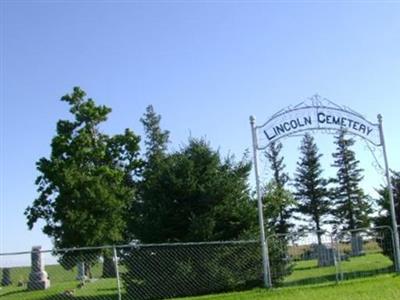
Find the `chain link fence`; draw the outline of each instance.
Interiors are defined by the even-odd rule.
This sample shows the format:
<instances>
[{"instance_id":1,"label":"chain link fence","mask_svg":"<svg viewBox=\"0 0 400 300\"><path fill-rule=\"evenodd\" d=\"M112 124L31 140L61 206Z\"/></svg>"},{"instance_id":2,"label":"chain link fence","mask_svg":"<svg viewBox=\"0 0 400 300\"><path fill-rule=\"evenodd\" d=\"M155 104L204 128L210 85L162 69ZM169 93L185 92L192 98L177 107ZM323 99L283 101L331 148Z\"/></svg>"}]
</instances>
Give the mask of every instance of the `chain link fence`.
<instances>
[{"instance_id":1,"label":"chain link fence","mask_svg":"<svg viewBox=\"0 0 400 300\"><path fill-rule=\"evenodd\" d=\"M288 263L283 274L283 280L277 285L286 286L323 283L337 280L338 266L335 253L335 246L331 234L323 231L313 232L302 231L285 235L279 235L281 250L279 252L281 259L285 259ZM274 272L283 272L279 269Z\"/></svg>"},{"instance_id":2,"label":"chain link fence","mask_svg":"<svg viewBox=\"0 0 400 300\"><path fill-rule=\"evenodd\" d=\"M228 291L234 291L261 287L263 283L261 249L259 241L221 242L169 244L111 246L47 251L35 248L28 252L0 254L1 281L0 298L5 300L24 299L60 300L65 299L109 300L114 299L160 299L207 294ZM394 272L393 233L389 226L371 229L362 229L334 234L323 232L301 232L280 236L268 236L271 267L271 275L275 286L288 286L332 282L384 273Z\"/></svg>"},{"instance_id":3,"label":"chain link fence","mask_svg":"<svg viewBox=\"0 0 400 300\"><path fill-rule=\"evenodd\" d=\"M395 263L394 265L395 254L393 232L391 228L387 226L382 227L359 229L340 232L336 237L337 249L338 249L339 271L340 280L350 279L358 277L362 277L373 276L378 274L395 272Z\"/></svg>"},{"instance_id":4,"label":"chain link fence","mask_svg":"<svg viewBox=\"0 0 400 300\"><path fill-rule=\"evenodd\" d=\"M29 252L1 254L0 259L0 264L2 276L0 295L0 299L42 299L46 300L57 299L68 299L72 298L81 299L117 299L118 291L118 283L116 279L116 261L113 257L112 252L112 248L108 247L102 248L91 248L73 249L58 251L43 251L38 248L34 248Z\"/></svg>"},{"instance_id":5,"label":"chain link fence","mask_svg":"<svg viewBox=\"0 0 400 300\"><path fill-rule=\"evenodd\" d=\"M284 286L325 283L330 282L337 282L348 279L372 276L385 273L390 273L395 272L394 256L394 243L393 232L391 228L387 226L360 229L349 231L344 231L336 233L320 232L298 232L280 236L283 246L279 252L282 258L285 257L290 263L290 272L285 272L283 281L278 284Z\"/></svg>"},{"instance_id":6,"label":"chain link fence","mask_svg":"<svg viewBox=\"0 0 400 300\"><path fill-rule=\"evenodd\" d=\"M0 254L0 264L2 275L2 286L0 292L0 298L5 299L86 299L160 299L185 296L206 294L227 291L248 289L262 285L262 269L261 248L258 241L233 241L227 242L192 243L143 245L139 244L111 247L68 249L63 250L43 251L38 248L28 252Z\"/></svg>"},{"instance_id":7,"label":"chain link fence","mask_svg":"<svg viewBox=\"0 0 400 300\"><path fill-rule=\"evenodd\" d=\"M119 256L124 270L122 274L127 299L158 299L207 294L232 290L242 290L262 285L262 265L260 247L258 242L252 241L244 242L227 242L151 245L139 245L135 247L119 248Z\"/></svg>"}]
</instances>

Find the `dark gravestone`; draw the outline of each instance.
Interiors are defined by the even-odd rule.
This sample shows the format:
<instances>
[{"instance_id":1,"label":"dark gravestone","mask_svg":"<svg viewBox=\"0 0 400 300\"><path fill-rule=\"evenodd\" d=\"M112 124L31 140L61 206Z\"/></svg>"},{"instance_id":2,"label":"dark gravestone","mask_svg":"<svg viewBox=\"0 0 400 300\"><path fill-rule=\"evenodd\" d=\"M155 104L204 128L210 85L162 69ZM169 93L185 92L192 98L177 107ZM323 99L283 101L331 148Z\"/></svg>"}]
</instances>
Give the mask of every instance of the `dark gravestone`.
<instances>
[{"instance_id":1,"label":"dark gravestone","mask_svg":"<svg viewBox=\"0 0 400 300\"><path fill-rule=\"evenodd\" d=\"M355 233L351 235L351 255L354 256L359 256L364 255L363 246L363 240L359 233Z\"/></svg>"},{"instance_id":2,"label":"dark gravestone","mask_svg":"<svg viewBox=\"0 0 400 300\"><path fill-rule=\"evenodd\" d=\"M47 272L45 272L44 267L43 259L40 246L35 246L37 247L32 247L31 258L31 272L29 275L28 290L41 290L46 289L50 287L50 282L48 278Z\"/></svg>"},{"instance_id":3,"label":"dark gravestone","mask_svg":"<svg viewBox=\"0 0 400 300\"><path fill-rule=\"evenodd\" d=\"M8 286L12 284L10 271L12 270L9 268L3 268L2 271L2 276L1 285L4 286Z\"/></svg>"},{"instance_id":4,"label":"dark gravestone","mask_svg":"<svg viewBox=\"0 0 400 300\"><path fill-rule=\"evenodd\" d=\"M302 254L302 259L305 260L313 260L318 258L318 244L311 244L307 250Z\"/></svg>"},{"instance_id":5,"label":"dark gravestone","mask_svg":"<svg viewBox=\"0 0 400 300\"><path fill-rule=\"evenodd\" d=\"M318 245L317 250L318 263L318 267L322 267L331 266L335 265L335 253L334 249L326 247L325 245L321 244L322 245Z\"/></svg>"},{"instance_id":6,"label":"dark gravestone","mask_svg":"<svg viewBox=\"0 0 400 300\"><path fill-rule=\"evenodd\" d=\"M85 263L83 262L78 262L77 267L77 275L76 279L79 281L84 282L87 280L87 276L85 274Z\"/></svg>"},{"instance_id":7,"label":"dark gravestone","mask_svg":"<svg viewBox=\"0 0 400 300\"><path fill-rule=\"evenodd\" d=\"M105 278L116 278L117 274L116 273L116 268L115 263L112 257L105 255L104 257L103 268L102 277Z\"/></svg>"}]
</instances>

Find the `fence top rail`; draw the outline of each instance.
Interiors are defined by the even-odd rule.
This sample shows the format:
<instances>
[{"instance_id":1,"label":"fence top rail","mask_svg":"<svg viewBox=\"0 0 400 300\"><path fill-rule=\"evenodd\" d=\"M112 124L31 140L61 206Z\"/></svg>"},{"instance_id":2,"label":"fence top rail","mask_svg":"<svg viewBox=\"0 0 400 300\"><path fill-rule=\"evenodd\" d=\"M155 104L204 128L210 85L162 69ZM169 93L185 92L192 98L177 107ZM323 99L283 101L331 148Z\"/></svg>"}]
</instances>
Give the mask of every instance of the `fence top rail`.
<instances>
[{"instance_id":1,"label":"fence top rail","mask_svg":"<svg viewBox=\"0 0 400 300\"><path fill-rule=\"evenodd\" d=\"M41 250L40 253L50 253L57 254L76 251L103 250L117 248L117 249L132 248L161 247L189 246L214 245L224 245L245 244L256 243L259 241L253 240L240 240L236 241L214 241L202 242L168 243L154 243L148 244L136 243L117 245L109 245L90 247L81 247L65 248L46 250ZM368 231L380 229L388 229L392 232L393 230L390 226L384 225L382 226L369 227L363 228L359 228L352 230L346 230L338 232L336 236L342 236L347 233L364 231ZM298 236L302 234L327 234L333 235L328 231L323 230L319 231L303 231L296 233L289 233L284 235L278 234L274 234L267 237L287 237ZM18 255L31 254L32 251L22 251L18 252L10 252L0 253L0 256L7 256ZM400 224L398 227L400 228Z\"/></svg>"},{"instance_id":2,"label":"fence top rail","mask_svg":"<svg viewBox=\"0 0 400 300\"><path fill-rule=\"evenodd\" d=\"M326 230L300 230L302 231L295 232L291 232L283 234L281 233L276 234L272 234L268 235L268 238L276 237L280 238L281 237L298 237L305 236L311 234L319 235L317 234L324 235L331 235L332 233Z\"/></svg>"},{"instance_id":3,"label":"fence top rail","mask_svg":"<svg viewBox=\"0 0 400 300\"><path fill-rule=\"evenodd\" d=\"M380 230L385 229L389 230L390 233L393 234L393 230L391 226L385 225L381 225L383 226L367 227L354 229L348 230L344 230L337 233L337 237L342 237L347 234L362 232L370 232L376 230Z\"/></svg>"},{"instance_id":4,"label":"fence top rail","mask_svg":"<svg viewBox=\"0 0 400 300\"><path fill-rule=\"evenodd\" d=\"M115 246L109 245L103 245L105 246L91 247L80 247L68 248L56 249L48 250L50 249L45 250L41 250L38 252L43 253L54 253L56 254L62 252L80 251L91 250L98 250L107 249L111 249ZM30 254L33 252L31 251L23 251L21 252L14 252L0 253L0 256L21 255L24 254ZM114 247L118 247L120 246L116 246Z\"/></svg>"},{"instance_id":5,"label":"fence top rail","mask_svg":"<svg viewBox=\"0 0 400 300\"><path fill-rule=\"evenodd\" d=\"M231 245L246 244L257 243L260 241L254 240L241 240L237 241L218 241L202 242L198 242L176 243L162 243L142 244L138 243L138 244L131 245L117 246L117 248L126 248L133 247L138 248L153 247L157 246L164 247L185 246L192 246L213 245Z\"/></svg>"},{"instance_id":6,"label":"fence top rail","mask_svg":"<svg viewBox=\"0 0 400 300\"><path fill-rule=\"evenodd\" d=\"M118 245L108 245L92 247L84 247L64 248L48 250L41 250L40 253L50 253L57 254L76 251L102 250L110 249L117 248L115 249L134 248L159 247L189 246L194 246L217 245L230 245L247 244L256 243L259 241L253 240L241 240L237 241L221 241L199 242L175 243L161 243L145 244L137 243ZM12 252L0 253L0 256L7 256L16 255L31 254L33 251L23 251L19 252Z\"/></svg>"}]
</instances>

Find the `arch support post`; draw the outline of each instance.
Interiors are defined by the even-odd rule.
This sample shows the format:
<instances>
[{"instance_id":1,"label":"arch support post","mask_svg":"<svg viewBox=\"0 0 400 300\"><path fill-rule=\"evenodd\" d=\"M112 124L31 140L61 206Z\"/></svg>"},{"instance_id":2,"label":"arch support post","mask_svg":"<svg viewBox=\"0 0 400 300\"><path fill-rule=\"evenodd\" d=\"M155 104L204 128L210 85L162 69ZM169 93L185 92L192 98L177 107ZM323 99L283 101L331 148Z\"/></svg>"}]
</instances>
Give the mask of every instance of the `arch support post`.
<instances>
[{"instance_id":1,"label":"arch support post","mask_svg":"<svg viewBox=\"0 0 400 300\"><path fill-rule=\"evenodd\" d=\"M388 161L383 129L382 121L382 117L379 113L378 117L379 127L380 139L383 150L384 159L385 167L385 172L387 183L387 187L389 196L391 220L393 229L395 257L395 268L397 273L400 273L400 251L399 236L398 223L397 225L395 206L393 193L390 175L390 171Z\"/></svg>"},{"instance_id":2,"label":"arch support post","mask_svg":"<svg viewBox=\"0 0 400 300\"><path fill-rule=\"evenodd\" d=\"M263 210L262 197L260 187L260 183L258 167L258 156L257 149L258 151L257 135L254 116L250 116L250 122L252 134L253 150L253 156L256 186L257 199L258 213L260 232L260 238L262 255L263 267L263 275L264 285L267 289L272 287L271 275L270 270L269 259L268 246L268 242L265 236L264 221Z\"/></svg>"}]
</instances>

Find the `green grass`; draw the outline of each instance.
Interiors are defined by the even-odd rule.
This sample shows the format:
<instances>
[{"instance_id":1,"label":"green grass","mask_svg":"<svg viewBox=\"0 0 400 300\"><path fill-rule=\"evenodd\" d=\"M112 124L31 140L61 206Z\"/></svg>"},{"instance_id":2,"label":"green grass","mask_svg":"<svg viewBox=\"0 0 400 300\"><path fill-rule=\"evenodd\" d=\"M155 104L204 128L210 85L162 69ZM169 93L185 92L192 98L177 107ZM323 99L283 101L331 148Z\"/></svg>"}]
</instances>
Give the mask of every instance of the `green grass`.
<instances>
[{"instance_id":1,"label":"green grass","mask_svg":"<svg viewBox=\"0 0 400 300\"><path fill-rule=\"evenodd\" d=\"M335 286L336 267L317 268L317 260L297 261L293 273L284 280L282 287L269 291L259 289L247 292L184 299L282 299L288 300L292 299L301 300L321 299L325 300L334 299L400 299L400 278L390 276L381 276L368 279L347 281ZM11 269L11 275L14 285L7 287L3 287L0 291L0 298L6 300L17 300L21 299L34 300L53 300L67 298L59 296L66 290L74 290L75 299L99 299L107 300L116 299L117 284L115 279L99 279L86 285L82 288L77 287L78 283L75 278L76 270L67 271L58 265L50 265L45 267L51 279L51 288L44 291L27 291L25 287L16 287L18 280L26 281L29 274L29 268L20 267ZM392 262L386 257L379 253L371 253L364 256L352 258L348 261L343 261L341 266L345 279L370 276L393 270ZM93 277L100 278L101 274L101 265L99 264L92 269ZM314 284L305 288L304 284ZM342 295L336 298L335 295Z\"/></svg>"},{"instance_id":2,"label":"green grass","mask_svg":"<svg viewBox=\"0 0 400 300\"><path fill-rule=\"evenodd\" d=\"M66 291L73 291L74 295L76 299L99 299L105 300L112 299L116 299L117 291L115 279L101 279L88 284L82 288L77 288L77 282L75 281L56 283L58 284L52 284L51 288L47 290L37 291L27 291L26 288L20 287L11 287L3 288L0 292L0 298L6 300L18 300L22 299L33 300L45 300L68 299L68 297L62 296L62 293Z\"/></svg>"},{"instance_id":3,"label":"green grass","mask_svg":"<svg viewBox=\"0 0 400 300\"><path fill-rule=\"evenodd\" d=\"M323 284L307 286L278 288L273 290L257 289L251 291L231 293L198 297L182 298L186 300L245 300L249 299L260 300L344 300L391 300L400 299L400 277L391 275L382 275L372 278L351 280L338 284Z\"/></svg>"},{"instance_id":4,"label":"green grass","mask_svg":"<svg viewBox=\"0 0 400 300\"><path fill-rule=\"evenodd\" d=\"M273 290L257 289L251 291L231 293L198 297L180 298L187 300L243 300L247 299L272 300L367 300L389 300L400 299L400 277L391 275L382 275L372 278L351 280L338 284L323 284L307 286L278 288ZM22 299L37 300L41 299L50 300L63 299L56 290L60 292L73 286L66 284L60 284L51 291L26 292L15 288L11 288L8 293L3 295L2 299L12 300ZM101 282L95 282L82 289L77 291L74 298L79 299L98 299L107 300L116 299L115 291L106 289L108 279ZM109 282L110 286L113 284Z\"/></svg>"},{"instance_id":5,"label":"green grass","mask_svg":"<svg viewBox=\"0 0 400 300\"><path fill-rule=\"evenodd\" d=\"M66 271L59 265L50 265L46 266L46 271L48 274L51 282L51 286L48 290L40 291L27 291L26 287L26 283L28 281L30 269L29 267L17 267L11 269L11 278L14 285L7 287L3 287L0 291L0 299L9 300L25 299L32 300L37 300L41 299L46 300L69 298L61 295L64 291L73 291L76 298L87 299L102 299L106 300L111 299L116 299L117 287L116 279L101 279L102 265L100 263L92 268L92 273L95 278L101 278L87 284L83 288L78 288L79 283L75 278L77 274L76 268ZM21 287L17 286L18 281L23 281L25 286Z\"/></svg>"},{"instance_id":6,"label":"green grass","mask_svg":"<svg viewBox=\"0 0 400 300\"><path fill-rule=\"evenodd\" d=\"M341 261L341 269L345 279L370 276L394 271L393 264L388 258L380 253L374 253L363 256L351 258L349 261ZM293 273L289 276L285 278L283 285L286 286L298 284L321 283L336 280L336 266L319 268L317 265L317 260L309 260L307 261L300 261L295 264Z\"/></svg>"},{"instance_id":7,"label":"green grass","mask_svg":"<svg viewBox=\"0 0 400 300\"><path fill-rule=\"evenodd\" d=\"M58 265L46 265L45 269L49 276L51 280L58 283L65 282L74 281L77 274L76 267L70 270L66 270L61 267L62 266ZM27 282L29 278L30 267L16 267L11 269L11 279L13 283L17 283L19 281ZM102 264L99 263L92 267L92 272L94 277L100 277L102 273Z\"/></svg>"}]
</instances>

